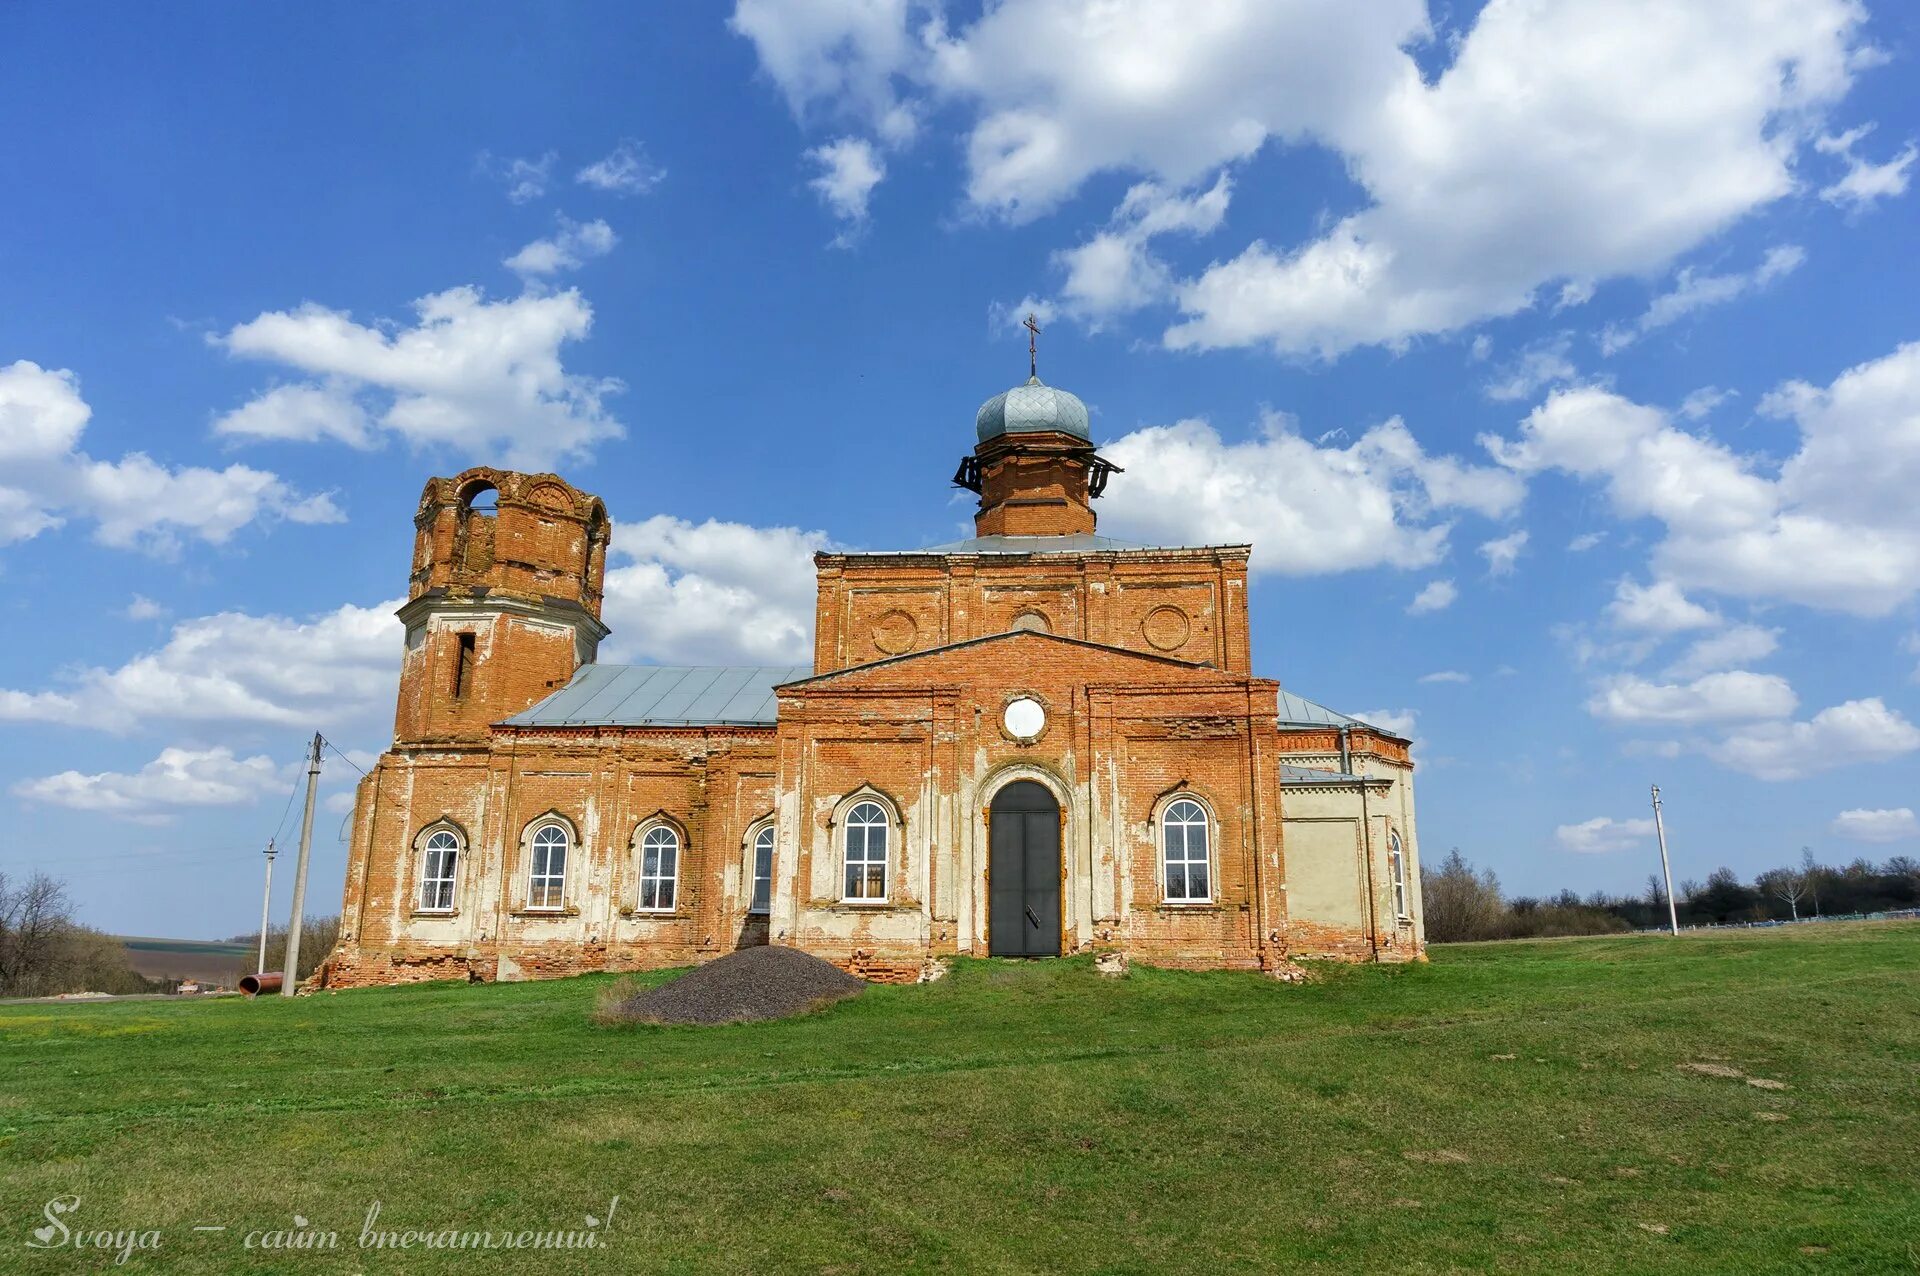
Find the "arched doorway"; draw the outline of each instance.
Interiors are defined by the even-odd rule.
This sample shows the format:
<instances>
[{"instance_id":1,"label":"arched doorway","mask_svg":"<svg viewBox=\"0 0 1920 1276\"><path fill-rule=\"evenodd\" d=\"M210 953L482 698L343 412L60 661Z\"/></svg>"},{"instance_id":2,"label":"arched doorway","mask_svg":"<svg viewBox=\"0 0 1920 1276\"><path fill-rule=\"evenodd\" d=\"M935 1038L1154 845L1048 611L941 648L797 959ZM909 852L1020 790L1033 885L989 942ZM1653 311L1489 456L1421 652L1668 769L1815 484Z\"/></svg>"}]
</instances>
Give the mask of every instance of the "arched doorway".
<instances>
[{"instance_id":1,"label":"arched doorway","mask_svg":"<svg viewBox=\"0 0 1920 1276\"><path fill-rule=\"evenodd\" d=\"M1058 956L1061 950L1061 812L1050 790L1037 782L1021 780L1006 785L994 795L990 805L989 848L989 951L992 956L1021 957Z\"/></svg>"}]
</instances>

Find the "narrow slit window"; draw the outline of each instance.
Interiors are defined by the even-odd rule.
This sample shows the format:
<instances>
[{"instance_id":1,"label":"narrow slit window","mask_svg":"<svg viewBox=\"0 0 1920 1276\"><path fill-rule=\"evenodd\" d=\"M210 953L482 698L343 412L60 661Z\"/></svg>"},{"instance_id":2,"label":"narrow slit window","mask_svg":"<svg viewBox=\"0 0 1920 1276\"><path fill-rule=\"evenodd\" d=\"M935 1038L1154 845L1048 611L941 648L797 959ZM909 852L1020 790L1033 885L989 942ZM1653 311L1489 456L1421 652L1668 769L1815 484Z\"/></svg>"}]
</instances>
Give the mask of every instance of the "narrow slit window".
<instances>
[{"instance_id":1,"label":"narrow slit window","mask_svg":"<svg viewBox=\"0 0 1920 1276\"><path fill-rule=\"evenodd\" d=\"M769 913L772 864L774 848L774 829L769 825L759 830L755 837L753 845L753 873L749 910L750 914L765 915Z\"/></svg>"},{"instance_id":2,"label":"narrow slit window","mask_svg":"<svg viewBox=\"0 0 1920 1276\"><path fill-rule=\"evenodd\" d=\"M1389 866L1395 913L1398 918L1410 918L1404 855L1401 841L1397 832L1389 832Z\"/></svg>"},{"instance_id":3,"label":"narrow slit window","mask_svg":"<svg viewBox=\"0 0 1920 1276\"><path fill-rule=\"evenodd\" d=\"M476 642L476 635L470 631L458 634L458 646L454 670L452 693L455 699L463 697L471 684L475 658Z\"/></svg>"}]
</instances>

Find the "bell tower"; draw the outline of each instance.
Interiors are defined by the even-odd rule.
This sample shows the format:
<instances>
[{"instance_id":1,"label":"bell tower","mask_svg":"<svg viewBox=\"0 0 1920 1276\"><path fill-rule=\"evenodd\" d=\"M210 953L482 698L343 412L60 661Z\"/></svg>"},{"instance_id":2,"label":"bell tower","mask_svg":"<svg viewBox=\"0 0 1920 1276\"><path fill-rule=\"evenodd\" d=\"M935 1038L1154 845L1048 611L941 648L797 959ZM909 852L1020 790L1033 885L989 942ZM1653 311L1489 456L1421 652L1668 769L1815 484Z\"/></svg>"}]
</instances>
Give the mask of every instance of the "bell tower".
<instances>
[{"instance_id":1,"label":"bell tower","mask_svg":"<svg viewBox=\"0 0 1920 1276\"><path fill-rule=\"evenodd\" d=\"M394 731L397 744L476 743L485 739L491 724L527 708L567 681L580 665L592 662L607 630L600 620L609 524L602 501L549 474L526 474L481 467L427 482L415 516L416 534L408 601L397 613L407 632Z\"/></svg>"},{"instance_id":2,"label":"bell tower","mask_svg":"<svg viewBox=\"0 0 1920 1276\"><path fill-rule=\"evenodd\" d=\"M976 416L977 448L962 460L953 482L980 495L975 527L977 536L1056 536L1089 535L1095 531L1096 517L1090 502L1102 494L1108 478L1120 468L1098 456L1090 440L1090 417L1084 402L1070 392L1043 384L1037 376L1037 321L1029 314L1024 325L1029 329L1030 376L1027 382L986 401Z\"/></svg>"}]
</instances>

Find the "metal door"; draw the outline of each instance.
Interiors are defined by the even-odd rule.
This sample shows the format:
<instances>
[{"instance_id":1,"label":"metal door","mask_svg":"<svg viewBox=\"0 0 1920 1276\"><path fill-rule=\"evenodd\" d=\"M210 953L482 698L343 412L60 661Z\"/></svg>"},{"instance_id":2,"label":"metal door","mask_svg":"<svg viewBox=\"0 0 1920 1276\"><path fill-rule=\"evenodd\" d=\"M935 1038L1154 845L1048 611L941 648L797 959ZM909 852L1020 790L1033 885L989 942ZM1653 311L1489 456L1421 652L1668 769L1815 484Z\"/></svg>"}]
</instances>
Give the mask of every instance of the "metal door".
<instances>
[{"instance_id":1,"label":"metal door","mask_svg":"<svg viewBox=\"0 0 1920 1276\"><path fill-rule=\"evenodd\" d=\"M1017 781L996 792L990 805L989 916L989 950L992 955L1014 957L1059 956L1061 948L1061 814L1054 797L1043 785L1029 781Z\"/></svg>"}]
</instances>

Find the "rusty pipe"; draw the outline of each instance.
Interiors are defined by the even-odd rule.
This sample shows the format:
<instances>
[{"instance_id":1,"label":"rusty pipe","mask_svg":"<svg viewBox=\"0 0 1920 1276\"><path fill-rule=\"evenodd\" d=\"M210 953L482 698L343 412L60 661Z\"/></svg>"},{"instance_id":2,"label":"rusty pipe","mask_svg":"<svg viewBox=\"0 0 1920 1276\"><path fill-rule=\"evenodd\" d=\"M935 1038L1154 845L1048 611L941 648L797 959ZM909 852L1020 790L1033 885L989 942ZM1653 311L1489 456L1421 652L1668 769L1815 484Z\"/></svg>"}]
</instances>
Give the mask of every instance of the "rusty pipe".
<instances>
[{"instance_id":1,"label":"rusty pipe","mask_svg":"<svg viewBox=\"0 0 1920 1276\"><path fill-rule=\"evenodd\" d=\"M276 993L281 990L284 978L282 972L271 972L244 976L240 981L239 986L241 991L251 997L266 994Z\"/></svg>"}]
</instances>

